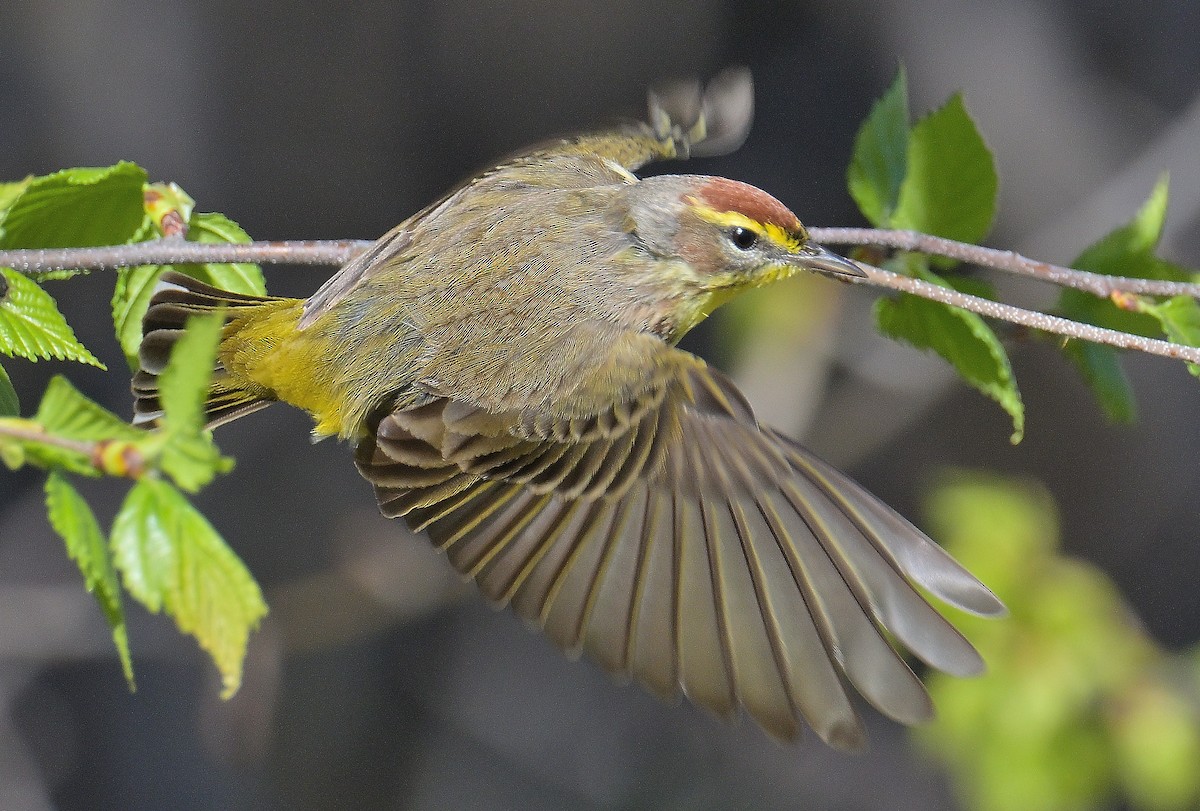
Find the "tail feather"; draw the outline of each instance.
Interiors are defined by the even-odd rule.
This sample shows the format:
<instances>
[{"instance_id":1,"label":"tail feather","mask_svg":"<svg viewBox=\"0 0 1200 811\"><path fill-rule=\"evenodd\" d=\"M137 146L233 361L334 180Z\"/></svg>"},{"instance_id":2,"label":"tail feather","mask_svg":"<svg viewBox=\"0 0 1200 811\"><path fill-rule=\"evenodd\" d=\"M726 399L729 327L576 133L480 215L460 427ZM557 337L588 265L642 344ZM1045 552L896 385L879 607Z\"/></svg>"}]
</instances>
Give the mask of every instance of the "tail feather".
<instances>
[{"instance_id":1,"label":"tail feather","mask_svg":"<svg viewBox=\"0 0 1200 811\"><path fill-rule=\"evenodd\" d=\"M182 335L187 322L192 316L219 311L224 312L227 322L238 315L238 310L280 300L269 297L260 297L221 290L178 272L169 271L160 276L159 287L152 298L143 320L143 339L139 349L139 370L134 374L131 387L134 397L134 424L152 424L163 415L159 398L158 377L166 367L174 344ZM205 407L207 426L211 428L265 407L274 400L269 391L257 387L249 388L243 383L233 380L218 360L214 371Z\"/></svg>"}]
</instances>

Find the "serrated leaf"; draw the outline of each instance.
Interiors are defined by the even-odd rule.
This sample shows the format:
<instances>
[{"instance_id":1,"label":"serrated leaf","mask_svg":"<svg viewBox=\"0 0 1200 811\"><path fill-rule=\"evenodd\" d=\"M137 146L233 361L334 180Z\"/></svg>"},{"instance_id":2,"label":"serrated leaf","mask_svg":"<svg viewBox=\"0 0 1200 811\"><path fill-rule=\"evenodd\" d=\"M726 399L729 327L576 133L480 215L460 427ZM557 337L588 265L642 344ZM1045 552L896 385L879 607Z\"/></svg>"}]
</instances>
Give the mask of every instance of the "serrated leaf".
<instances>
[{"instance_id":1,"label":"serrated leaf","mask_svg":"<svg viewBox=\"0 0 1200 811\"><path fill-rule=\"evenodd\" d=\"M79 493L58 473L50 473L45 486L48 515L51 525L64 541L69 556L78 566L84 578L87 590L96 598L112 630L113 638L124 673L131 689L135 689L135 683L120 588L107 544L91 509Z\"/></svg>"},{"instance_id":2,"label":"serrated leaf","mask_svg":"<svg viewBox=\"0 0 1200 811\"><path fill-rule=\"evenodd\" d=\"M875 309L876 319L881 332L892 338L904 341L919 349L932 350L947 360L968 383L995 401L1010 415L1013 425L1012 443L1017 444L1023 436L1024 418L1023 404L1006 352L992 329L976 314L908 294L901 294L896 299L878 299Z\"/></svg>"},{"instance_id":3,"label":"serrated leaf","mask_svg":"<svg viewBox=\"0 0 1200 811\"><path fill-rule=\"evenodd\" d=\"M18 396L5 369L0 365L0 417L18 417L20 408Z\"/></svg>"},{"instance_id":4,"label":"serrated leaf","mask_svg":"<svg viewBox=\"0 0 1200 811\"><path fill-rule=\"evenodd\" d=\"M212 441L210 432L204 429L204 405L216 359L216 353L224 321L220 314L191 317L184 334L173 347L167 367L159 377L159 400L163 409L162 430L165 437L159 464L183 489L194 491L208 483L216 474L231 469L232 461L222 456Z\"/></svg>"},{"instance_id":5,"label":"serrated leaf","mask_svg":"<svg viewBox=\"0 0 1200 811\"><path fill-rule=\"evenodd\" d=\"M173 346L167 366L159 376L159 399L164 412L164 424L174 431L185 432L197 432L203 428L204 404L215 364L217 349L224 320L219 313L190 317L184 333Z\"/></svg>"},{"instance_id":6,"label":"serrated leaf","mask_svg":"<svg viewBox=\"0 0 1200 811\"><path fill-rule=\"evenodd\" d=\"M162 448L158 465L168 473L179 487L190 492L195 492L205 486L218 474L226 473L233 469L234 460L221 454L207 431L195 434L179 433L170 435Z\"/></svg>"},{"instance_id":7,"label":"serrated leaf","mask_svg":"<svg viewBox=\"0 0 1200 811\"><path fill-rule=\"evenodd\" d=\"M144 217L142 191L147 179L145 171L133 163L122 162L109 167L68 169L30 180L8 207L0 212L0 248L76 247L121 244L127 241L137 230Z\"/></svg>"},{"instance_id":8,"label":"serrated leaf","mask_svg":"<svg viewBox=\"0 0 1200 811\"><path fill-rule=\"evenodd\" d=\"M1084 341L1069 341L1063 350L1076 366L1093 392L1106 416L1112 422L1130 424L1137 420L1136 399L1127 376L1121 366L1117 352L1114 348Z\"/></svg>"},{"instance_id":9,"label":"serrated leaf","mask_svg":"<svg viewBox=\"0 0 1200 811\"><path fill-rule=\"evenodd\" d=\"M163 610L173 617L180 630L195 637L212 658L223 680L222 696L228 698L239 689L249 634L267 613L261 591L244 565L211 525L179 491L164 481L145 478L134 485L115 519L112 534L113 561L123 577L126 589L152 612Z\"/></svg>"},{"instance_id":10,"label":"serrated leaf","mask_svg":"<svg viewBox=\"0 0 1200 811\"><path fill-rule=\"evenodd\" d=\"M878 227L886 227L896 206L901 186L907 171L907 153L909 133L909 114L906 75L902 67L889 90L874 104L869 115L860 128L855 141L854 152L847 173L847 183L850 194L868 221Z\"/></svg>"},{"instance_id":11,"label":"serrated leaf","mask_svg":"<svg viewBox=\"0 0 1200 811\"><path fill-rule=\"evenodd\" d=\"M147 432L134 427L81 393L64 376L58 375L53 378L47 388L34 418L47 432L71 439L86 441L115 440L136 441L146 438Z\"/></svg>"},{"instance_id":12,"label":"serrated leaf","mask_svg":"<svg viewBox=\"0 0 1200 811\"><path fill-rule=\"evenodd\" d=\"M34 282L15 271L7 268L0 269L8 288L0 300L0 352L33 360L53 358L63 360L73 360L96 366L102 369L107 368L79 342L59 311L53 298Z\"/></svg>"},{"instance_id":13,"label":"serrated leaf","mask_svg":"<svg viewBox=\"0 0 1200 811\"><path fill-rule=\"evenodd\" d=\"M52 379L30 424L50 436L82 442L99 442L112 440L141 443L149 437L148 433L135 428L77 391L65 377L57 376ZM87 476L102 475L91 453L46 443L29 441L21 444L22 459L45 468L58 469Z\"/></svg>"},{"instance_id":14,"label":"serrated leaf","mask_svg":"<svg viewBox=\"0 0 1200 811\"><path fill-rule=\"evenodd\" d=\"M954 94L946 104L917 122L910 132L906 157L907 168L889 227L911 229L969 243L979 242L987 233L994 217L998 182L993 158L965 107L961 94Z\"/></svg>"},{"instance_id":15,"label":"serrated leaf","mask_svg":"<svg viewBox=\"0 0 1200 811\"><path fill-rule=\"evenodd\" d=\"M180 270L223 290L252 295L265 295L266 289L261 269L257 264L243 263L223 264L183 265ZM197 213L192 216L188 223L187 239L198 243L213 244L229 243L244 244L252 241L249 235L234 221L219 213Z\"/></svg>"}]
</instances>

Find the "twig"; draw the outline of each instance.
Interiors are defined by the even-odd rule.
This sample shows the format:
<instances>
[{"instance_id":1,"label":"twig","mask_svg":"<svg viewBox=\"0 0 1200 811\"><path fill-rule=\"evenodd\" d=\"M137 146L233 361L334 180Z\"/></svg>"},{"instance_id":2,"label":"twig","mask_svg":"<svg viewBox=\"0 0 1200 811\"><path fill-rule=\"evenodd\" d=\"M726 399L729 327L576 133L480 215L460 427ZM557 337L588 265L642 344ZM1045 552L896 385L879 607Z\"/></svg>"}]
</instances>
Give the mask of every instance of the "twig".
<instances>
[{"instance_id":1,"label":"twig","mask_svg":"<svg viewBox=\"0 0 1200 811\"><path fill-rule=\"evenodd\" d=\"M331 265L342 264L371 245L370 241L296 241L225 244L190 243L174 238L127 245L95 248L0 251L0 267L12 267L23 272L42 272L74 268L103 269L152 264L244 262ZM1200 285L1104 276L1029 260L1014 253L965 244L915 232L849 228L811 228L810 233L816 241L831 244L868 244L935 254L1031 276L1108 297L1114 290L1154 295L1190 295L1200 298ZM1200 349L1097 327L980 298L860 263L867 273L866 282L966 309L979 314L1075 339L1076 338L1200 364Z\"/></svg>"},{"instance_id":2,"label":"twig","mask_svg":"<svg viewBox=\"0 0 1200 811\"><path fill-rule=\"evenodd\" d=\"M147 461L141 449L134 442L112 439L90 441L74 439L47 432L40 424L32 420L17 418L1 418L0 423L0 445L6 440L22 443L35 443L64 450L86 458L91 466L99 473L118 477L138 478L146 471Z\"/></svg>"},{"instance_id":3,"label":"twig","mask_svg":"<svg viewBox=\"0 0 1200 811\"><path fill-rule=\"evenodd\" d=\"M1089 341L1200 364L1200 348L1184 346L1166 341L1138 336L1021 308L962 293L951 288L941 286L858 262L868 277L863 282L908 293L971 311L987 317L998 319L1071 338Z\"/></svg>"},{"instance_id":4,"label":"twig","mask_svg":"<svg viewBox=\"0 0 1200 811\"><path fill-rule=\"evenodd\" d=\"M95 454L99 443L92 441L76 440L48 433L37 424L27 420L8 418L0 420L0 439L9 439L21 442L31 442L55 447L75 453L90 458Z\"/></svg>"},{"instance_id":5,"label":"twig","mask_svg":"<svg viewBox=\"0 0 1200 811\"><path fill-rule=\"evenodd\" d=\"M228 243L208 244L168 238L125 245L88 248L50 249L24 249L0 251L0 267L11 267L23 273L37 273L71 269L101 270L144 265L218 263L266 263L312 265L339 265L371 245L370 241L345 240L331 241L282 241L239 244Z\"/></svg>"},{"instance_id":6,"label":"twig","mask_svg":"<svg viewBox=\"0 0 1200 811\"><path fill-rule=\"evenodd\" d=\"M1033 260L1016 253L959 242L913 231L860 228L814 228L808 230L817 243L839 245L872 245L941 256L995 269L1031 277L1058 285L1082 290L1100 297L1107 297L1118 291L1138 294L1167 296L1184 295L1200 299L1200 284L1102 275Z\"/></svg>"}]
</instances>

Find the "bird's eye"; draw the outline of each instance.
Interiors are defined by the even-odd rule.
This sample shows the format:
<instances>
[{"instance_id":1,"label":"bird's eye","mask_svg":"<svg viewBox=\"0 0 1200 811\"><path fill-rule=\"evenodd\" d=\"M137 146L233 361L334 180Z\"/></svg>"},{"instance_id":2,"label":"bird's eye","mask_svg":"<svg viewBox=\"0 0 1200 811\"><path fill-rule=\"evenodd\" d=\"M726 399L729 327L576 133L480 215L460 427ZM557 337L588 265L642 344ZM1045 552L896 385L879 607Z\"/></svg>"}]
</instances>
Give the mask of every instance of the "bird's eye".
<instances>
[{"instance_id":1,"label":"bird's eye","mask_svg":"<svg viewBox=\"0 0 1200 811\"><path fill-rule=\"evenodd\" d=\"M736 226L729 230L729 237L732 243L740 250L748 250L755 246L760 236L752 229L740 226Z\"/></svg>"}]
</instances>

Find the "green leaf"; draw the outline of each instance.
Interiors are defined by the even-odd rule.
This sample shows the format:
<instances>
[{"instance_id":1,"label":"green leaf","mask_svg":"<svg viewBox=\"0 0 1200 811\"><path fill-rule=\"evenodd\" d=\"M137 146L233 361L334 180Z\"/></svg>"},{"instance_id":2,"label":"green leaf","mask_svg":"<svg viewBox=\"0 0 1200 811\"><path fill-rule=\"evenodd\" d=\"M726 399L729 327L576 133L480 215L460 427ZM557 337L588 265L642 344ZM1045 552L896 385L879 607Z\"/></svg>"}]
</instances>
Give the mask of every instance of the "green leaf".
<instances>
[{"instance_id":1,"label":"green leaf","mask_svg":"<svg viewBox=\"0 0 1200 811\"><path fill-rule=\"evenodd\" d=\"M120 589L107 544L91 509L75 489L59 473L51 473L46 482L46 500L49 520L53 528L64 540L68 554L77 565L84 577L87 590L95 596L112 630L113 638L124 673L131 689L135 688L134 676Z\"/></svg>"},{"instance_id":2,"label":"green leaf","mask_svg":"<svg viewBox=\"0 0 1200 811\"><path fill-rule=\"evenodd\" d=\"M85 441L119 440L136 442L147 437L147 432L134 427L81 393L64 377L60 375L52 379L45 392L34 419L50 433L71 439Z\"/></svg>"},{"instance_id":3,"label":"green leaf","mask_svg":"<svg viewBox=\"0 0 1200 811\"><path fill-rule=\"evenodd\" d=\"M1017 444L1023 436L1024 422L1023 405L1007 354L996 335L981 317L973 313L907 294L902 294L896 299L878 299L875 309L876 319L882 333L892 338L904 341L919 349L932 350L946 359L967 382L999 404L1011 417L1013 425L1012 443ZM938 278L928 272L922 275L932 281Z\"/></svg>"},{"instance_id":4,"label":"green leaf","mask_svg":"<svg viewBox=\"0 0 1200 811\"><path fill-rule=\"evenodd\" d=\"M115 566L121 572L127 590L154 613L165 609L183 632L192 635L211 656L223 679L223 698L232 696L240 685L249 633L256 628L267 611L260 589L244 565L204 517L192 507L180 492L164 481L145 478L135 484L116 517L111 535Z\"/></svg>"},{"instance_id":5,"label":"green leaf","mask_svg":"<svg viewBox=\"0 0 1200 811\"><path fill-rule=\"evenodd\" d=\"M5 417L14 417L19 416L19 402L17 394L5 369L0 365L0 418Z\"/></svg>"},{"instance_id":6,"label":"green leaf","mask_svg":"<svg viewBox=\"0 0 1200 811\"><path fill-rule=\"evenodd\" d=\"M147 178L144 170L132 163L122 162L109 167L68 169L30 180L6 209L0 211L0 248L77 247L126 243L138 229L144 217L142 193Z\"/></svg>"},{"instance_id":7,"label":"green leaf","mask_svg":"<svg viewBox=\"0 0 1200 811\"><path fill-rule=\"evenodd\" d=\"M141 444L151 437L148 433L133 427L79 392L61 375L52 379L30 424L52 436L84 442L116 441ZM22 462L27 461L45 468L59 469L87 476L98 476L102 472L91 454L50 444L30 441L21 443Z\"/></svg>"},{"instance_id":8,"label":"green leaf","mask_svg":"<svg viewBox=\"0 0 1200 811\"><path fill-rule=\"evenodd\" d=\"M878 227L886 227L892 216L907 169L907 151L909 135L909 117L906 75L902 67L889 90L875 103L857 135L847 178L849 192L868 221Z\"/></svg>"},{"instance_id":9,"label":"green leaf","mask_svg":"<svg viewBox=\"0 0 1200 811\"><path fill-rule=\"evenodd\" d=\"M184 333L175 344L167 366L159 377L159 399L164 412L164 422L172 431L187 432L199 432L204 424L204 404L216 359L216 354L224 319L219 313L190 317Z\"/></svg>"},{"instance_id":10,"label":"green leaf","mask_svg":"<svg viewBox=\"0 0 1200 811\"><path fill-rule=\"evenodd\" d=\"M0 267L0 273L8 287L0 301L0 352L33 360L52 358L78 361L105 369L104 365L79 342L58 309L53 298L34 282L13 270Z\"/></svg>"},{"instance_id":11,"label":"green leaf","mask_svg":"<svg viewBox=\"0 0 1200 811\"><path fill-rule=\"evenodd\" d=\"M1082 341L1071 341L1064 346L1063 351L1077 367L1097 399L1107 418L1114 423L1131 424L1137 420L1136 400L1130 383L1120 364L1118 354L1113 347Z\"/></svg>"},{"instance_id":12,"label":"green leaf","mask_svg":"<svg viewBox=\"0 0 1200 811\"><path fill-rule=\"evenodd\" d=\"M159 464L183 489L194 491L205 485L219 472L225 472L232 468L232 461L222 456L212 441L210 432L204 429L204 408L224 319L219 313L191 318L185 331L173 348L167 367L159 377L159 400L163 409L162 429L165 439Z\"/></svg>"},{"instance_id":13,"label":"green leaf","mask_svg":"<svg viewBox=\"0 0 1200 811\"><path fill-rule=\"evenodd\" d=\"M247 263L228 264L181 265L180 270L223 290L251 295L266 295L266 288L261 269L258 265ZM209 244L231 243L244 244L251 242L251 237L236 223L220 213L196 213L189 219L187 241Z\"/></svg>"},{"instance_id":14,"label":"green leaf","mask_svg":"<svg viewBox=\"0 0 1200 811\"><path fill-rule=\"evenodd\" d=\"M922 119L912 128L907 149L907 170L900 188L895 210L891 218L890 227L916 230L964 242L976 243L986 235L994 217L998 182L993 157L966 110L961 94L955 94L945 105Z\"/></svg>"},{"instance_id":15,"label":"green leaf","mask_svg":"<svg viewBox=\"0 0 1200 811\"><path fill-rule=\"evenodd\" d=\"M132 370L138 369L138 352L142 337L142 322L159 278L168 266L150 265L119 269L112 300L113 320L117 339Z\"/></svg>"}]
</instances>

